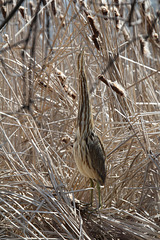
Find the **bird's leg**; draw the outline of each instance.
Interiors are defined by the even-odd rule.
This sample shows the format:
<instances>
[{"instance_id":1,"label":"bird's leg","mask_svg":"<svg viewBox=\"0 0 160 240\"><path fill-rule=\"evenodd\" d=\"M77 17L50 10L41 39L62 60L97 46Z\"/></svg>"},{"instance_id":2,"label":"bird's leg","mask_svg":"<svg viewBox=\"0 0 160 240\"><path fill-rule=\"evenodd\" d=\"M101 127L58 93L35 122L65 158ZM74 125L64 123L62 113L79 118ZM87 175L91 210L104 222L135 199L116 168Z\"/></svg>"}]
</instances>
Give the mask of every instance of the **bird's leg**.
<instances>
[{"instance_id":1,"label":"bird's leg","mask_svg":"<svg viewBox=\"0 0 160 240\"><path fill-rule=\"evenodd\" d=\"M97 181L97 185L98 195L99 205L99 209L102 205L101 198L101 192L100 185L99 181Z\"/></svg>"},{"instance_id":2,"label":"bird's leg","mask_svg":"<svg viewBox=\"0 0 160 240\"><path fill-rule=\"evenodd\" d=\"M93 193L94 183L92 179L90 177L91 189L91 205L92 207L93 199Z\"/></svg>"}]
</instances>

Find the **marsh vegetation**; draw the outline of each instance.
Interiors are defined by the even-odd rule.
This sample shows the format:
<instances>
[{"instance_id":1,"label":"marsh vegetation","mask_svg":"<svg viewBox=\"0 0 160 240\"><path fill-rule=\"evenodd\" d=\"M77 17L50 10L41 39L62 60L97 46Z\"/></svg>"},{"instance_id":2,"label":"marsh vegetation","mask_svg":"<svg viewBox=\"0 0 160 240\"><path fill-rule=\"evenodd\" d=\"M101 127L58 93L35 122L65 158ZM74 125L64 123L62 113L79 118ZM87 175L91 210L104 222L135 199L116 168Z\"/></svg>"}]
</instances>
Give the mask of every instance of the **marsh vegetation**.
<instances>
[{"instance_id":1,"label":"marsh vegetation","mask_svg":"<svg viewBox=\"0 0 160 240\"><path fill-rule=\"evenodd\" d=\"M101 0L87 1L80 0L74 1L49 0L25 1L20 0L18 5L13 1L0 1L0 6L2 15L0 25L1 34L0 51L0 147L0 239L120 239L160 239L160 143L160 12L153 10L148 1L105 1ZM90 188L89 179L85 178L78 172L73 156L73 144L74 140L78 105L78 86L77 57L83 46L85 50L85 65L90 91L95 130L103 141L106 155L107 176L105 186L101 189L103 205L101 209L94 211L84 205L90 201ZM93 208L97 208L98 198L96 188L94 194L94 204Z\"/></svg>"}]
</instances>

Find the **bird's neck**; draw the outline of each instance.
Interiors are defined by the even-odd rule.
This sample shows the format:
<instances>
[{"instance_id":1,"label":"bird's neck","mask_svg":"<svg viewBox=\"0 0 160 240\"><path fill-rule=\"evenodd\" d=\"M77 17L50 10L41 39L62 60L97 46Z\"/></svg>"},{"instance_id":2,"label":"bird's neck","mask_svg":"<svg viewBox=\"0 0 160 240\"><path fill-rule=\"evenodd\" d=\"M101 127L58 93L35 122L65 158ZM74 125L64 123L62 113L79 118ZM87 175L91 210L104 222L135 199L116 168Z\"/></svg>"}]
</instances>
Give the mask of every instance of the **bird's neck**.
<instances>
[{"instance_id":1,"label":"bird's neck","mask_svg":"<svg viewBox=\"0 0 160 240\"><path fill-rule=\"evenodd\" d=\"M77 122L80 134L84 134L87 132L91 131L93 128L93 122L92 118L91 106L89 97L89 93L88 89L87 80L85 74L85 73L82 69L81 72L79 75L79 101L78 118L78 122Z\"/></svg>"}]
</instances>

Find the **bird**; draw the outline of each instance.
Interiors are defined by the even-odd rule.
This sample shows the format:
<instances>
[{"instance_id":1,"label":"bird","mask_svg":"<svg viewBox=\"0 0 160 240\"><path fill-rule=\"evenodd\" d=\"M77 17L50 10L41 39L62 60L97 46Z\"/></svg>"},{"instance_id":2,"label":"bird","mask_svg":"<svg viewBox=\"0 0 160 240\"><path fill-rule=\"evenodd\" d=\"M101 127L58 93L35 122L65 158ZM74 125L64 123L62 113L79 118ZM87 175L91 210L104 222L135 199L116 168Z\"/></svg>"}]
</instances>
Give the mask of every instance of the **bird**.
<instances>
[{"instance_id":1,"label":"bird","mask_svg":"<svg viewBox=\"0 0 160 240\"><path fill-rule=\"evenodd\" d=\"M98 135L96 135L94 128L92 111L91 106L88 86L84 60L84 48L78 56L78 74L79 90L78 113L75 138L73 146L73 153L76 164L79 171L82 175L90 179L91 185L91 207L93 202L93 192L94 182L98 183L97 184L98 193L99 207L101 207L101 200L100 185L104 185L106 177L106 173L105 164L106 157L104 147L102 142Z\"/></svg>"}]
</instances>

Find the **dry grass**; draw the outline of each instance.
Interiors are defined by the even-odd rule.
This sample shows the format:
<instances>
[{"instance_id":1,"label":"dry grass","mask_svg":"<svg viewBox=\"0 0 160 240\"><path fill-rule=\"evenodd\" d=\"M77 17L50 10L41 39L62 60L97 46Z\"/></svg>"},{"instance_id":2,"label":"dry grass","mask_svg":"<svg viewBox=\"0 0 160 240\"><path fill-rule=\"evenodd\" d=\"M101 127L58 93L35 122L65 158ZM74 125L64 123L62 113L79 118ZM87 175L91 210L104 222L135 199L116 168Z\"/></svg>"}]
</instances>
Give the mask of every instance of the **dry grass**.
<instances>
[{"instance_id":1,"label":"dry grass","mask_svg":"<svg viewBox=\"0 0 160 240\"><path fill-rule=\"evenodd\" d=\"M53 1L24 1L24 6L20 8L1 30L0 58L1 62L0 71L0 135L1 139L0 146L0 239L149 239L160 239L160 166L159 162L160 148L160 70L159 15L154 14L153 9L142 3L125 4L115 5L114 1L109 5L100 5L101 1L88 1L88 5L80 1ZM79 174L73 158L72 147L74 139L78 92L77 79L77 58L82 46L85 46L86 68L91 94L96 132L100 135L104 143L106 152L107 180L102 192L103 208L96 211L85 207L84 203L89 202L90 194L89 181ZM14 5L10 4L0 5L4 17L8 16ZM97 192L95 188L94 195L94 207L97 206ZM99 75L103 75L104 82L100 80Z\"/></svg>"}]
</instances>

